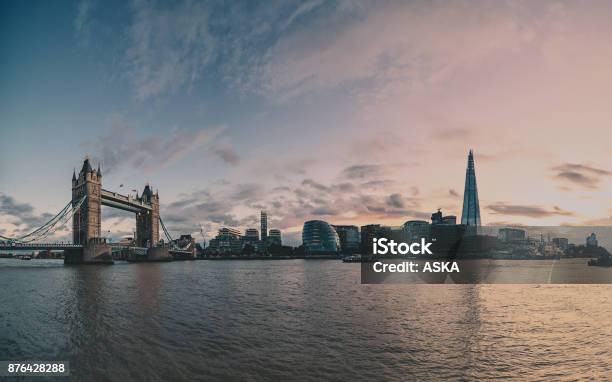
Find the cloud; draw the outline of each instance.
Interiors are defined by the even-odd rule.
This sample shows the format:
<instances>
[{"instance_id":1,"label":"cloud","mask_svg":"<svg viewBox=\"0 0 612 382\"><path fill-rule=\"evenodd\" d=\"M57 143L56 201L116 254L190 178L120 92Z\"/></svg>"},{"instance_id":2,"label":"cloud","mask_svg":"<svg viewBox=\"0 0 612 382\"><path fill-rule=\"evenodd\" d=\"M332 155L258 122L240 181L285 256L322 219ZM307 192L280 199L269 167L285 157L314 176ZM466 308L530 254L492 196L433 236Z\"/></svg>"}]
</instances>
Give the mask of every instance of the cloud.
<instances>
[{"instance_id":1,"label":"cloud","mask_svg":"<svg viewBox=\"0 0 612 382\"><path fill-rule=\"evenodd\" d=\"M571 164L567 163L560 166L553 168L560 171L583 171L594 174L599 175L612 175L611 171L600 169L586 165L582 164Z\"/></svg>"},{"instance_id":2,"label":"cloud","mask_svg":"<svg viewBox=\"0 0 612 382\"><path fill-rule=\"evenodd\" d=\"M512 51L524 41L530 27L507 21L527 11L522 7L480 5L476 7L461 3L445 4L441 3L383 2L365 2L356 4L318 0L270 3L259 6L246 3L201 2L186 0L167 4L137 0L132 5L133 17L126 32L127 39L122 61L135 98L141 102L185 89L190 90L205 80L221 79L240 92L263 94L272 99L282 101L308 93L339 89L360 97L367 96L375 99L391 92L398 86L415 88L440 81L459 69L470 65L500 51ZM84 30L92 6L85 2L80 5L75 22L75 30ZM479 42L483 33L492 36L492 42Z\"/></svg>"},{"instance_id":3,"label":"cloud","mask_svg":"<svg viewBox=\"0 0 612 382\"><path fill-rule=\"evenodd\" d=\"M379 188L388 187L395 183L397 181L389 179L388 179L385 179L381 180L373 180L365 182L360 184L359 187L364 188Z\"/></svg>"},{"instance_id":4,"label":"cloud","mask_svg":"<svg viewBox=\"0 0 612 382\"><path fill-rule=\"evenodd\" d=\"M217 147L212 148L212 152L224 162L233 166L237 166L240 162L240 157L236 151L230 146L226 145L222 145Z\"/></svg>"},{"instance_id":5,"label":"cloud","mask_svg":"<svg viewBox=\"0 0 612 382\"><path fill-rule=\"evenodd\" d=\"M215 230L223 226L230 227L243 227L253 222L253 217L249 216L242 218L238 217L236 210L253 209L258 207L258 203L264 201L267 194L263 186L256 183L235 184L237 185L222 184L218 185L219 190L203 189L186 194L166 205L162 205L161 213L168 229L175 235L181 233L198 233L200 224L208 223L207 236L211 237L215 235Z\"/></svg>"},{"instance_id":6,"label":"cloud","mask_svg":"<svg viewBox=\"0 0 612 382\"><path fill-rule=\"evenodd\" d=\"M466 3L379 2L365 3L360 6L347 7L345 2L326 6L326 14L310 19L309 28L296 28L283 34L266 53L253 70L258 73L259 89L269 96L282 100L325 89L347 89L352 94L364 95L376 99L390 95L399 87L419 88L443 80L462 68L468 67L499 52L512 52L529 41L526 36L535 33L531 26L513 21L529 10L528 6L480 3L476 6ZM547 11L530 10L548 22ZM374 91L361 92L361 87ZM491 36L483 42L482 35Z\"/></svg>"},{"instance_id":7,"label":"cloud","mask_svg":"<svg viewBox=\"0 0 612 382\"><path fill-rule=\"evenodd\" d=\"M324 0L312 0L306 1L301 3L293 12L286 21L283 26L283 30L290 26L293 22L301 16L310 12L314 9L318 7L323 4Z\"/></svg>"},{"instance_id":8,"label":"cloud","mask_svg":"<svg viewBox=\"0 0 612 382\"><path fill-rule=\"evenodd\" d=\"M74 22L75 33L81 45L85 47L89 45L91 34L91 15L95 7L95 4L93 0L83 0L78 4L77 9L77 13Z\"/></svg>"},{"instance_id":9,"label":"cloud","mask_svg":"<svg viewBox=\"0 0 612 382\"><path fill-rule=\"evenodd\" d=\"M142 101L166 93L174 93L182 87L191 88L200 78L204 69L216 56L217 41L210 32L209 23L210 13L205 3L194 1L183 1L156 7L156 2L136 1L134 5L134 21L128 32L129 47L125 53L124 62L128 70L127 76L133 88L135 99Z\"/></svg>"},{"instance_id":10,"label":"cloud","mask_svg":"<svg viewBox=\"0 0 612 382\"><path fill-rule=\"evenodd\" d=\"M15 227L10 234L13 235L22 235L38 228L53 218L53 214L46 212L37 215L34 208L31 204L18 202L11 196L0 192L0 216L2 219L0 223L5 223L14 225ZM4 232L8 232L6 228ZM9 217L12 219L5 219Z\"/></svg>"},{"instance_id":11,"label":"cloud","mask_svg":"<svg viewBox=\"0 0 612 382\"><path fill-rule=\"evenodd\" d=\"M576 164L566 163L561 165L553 167L552 170L556 172L554 176L556 179L576 185L588 189L596 189L602 177L612 175L612 172L605 170L582 164Z\"/></svg>"},{"instance_id":12,"label":"cloud","mask_svg":"<svg viewBox=\"0 0 612 382\"><path fill-rule=\"evenodd\" d=\"M326 207L317 207L315 208L311 211L312 215L317 216L334 216L339 214L338 210L328 206L324 206Z\"/></svg>"},{"instance_id":13,"label":"cloud","mask_svg":"<svg viewBox=\"0 0 612 382\"><path fill-rule=\"evenodd\" d=\"M350 179L368 178L373 177L377 175L381 175L383 172L383 166L379 165L368 165L365 164L361 165L356 165L350 166L346 168L342 171L342 175L347 178Z\"/></svg>"},{"instance_id":14,"label":"cloud","mask_svg":"<svg viewBox=\"0 0 612 382\"><path fill-rule=\"evenodd\" d=\"M555 206L551 209L539 206L514 205L510 205L503 203L492 204L486 207L496 215L506 215L523 216L533 218L540 218L552 216L574 216L576 213L564 210L557 206Z\"/></svg>"},{"instance_id":15,"label":"cloud","mask_svg":"<svg viewBox=\"0 0 612 382\"><path fill-rule=\"evenodd\" d=\"M400 157L404 157L405 153L405 147L411 146L411 158L417 158L427 151L422 148L414 142L406 142L406 136L403 132L399 133L388 130L377 130L376 133L361 137L354 138L348 147L348 151L349 155L357 160L362 160L364 152L367 152L368 158L372 161L383 161L391 156Z\"/></svg>"},{"instance_id":16,"label":"cloud","mask_svg":"<svg viewBox=\"0 0 612 382\"><path fill-rule=\"evenodd\" d=\"M314 159L307 158L305 159L300 159L291 161L285 165L285 169L290 172L295 174L302 175L306 174L308 168L312 166L318 162Z\"/></svg>"},{"instance_id":17,"label":"cloud","mask_svg":"<svg viewBox=\"0 0 612 382\"><path fill-rule=\"evenodd\" d=\"M330 188L326 186L311 179L306 179L302 181L302 186L308 186L320 191L328 191L331 189Z\"/></svg>"},{"instance_id":18,"label":"cloud","mask_svg":"<svg viewBox=\"0 0 612 382\"><path fill-rule=\"evenodd\" d=\"M31 214L35 209L28 203L21 203L17 202L14 198L6 194L0 193L0 213L13 216L19 216Z\"/></svg>"},{"instance_id":19,"label":"cloud","mask_svg":"<svg viewBox=\"0 0 612 382\"><path fill-rule=\"evenodd\" d=\"M404 208L405 204L403 198L400 194L396 193L389 195L389 196L387 200L387 204L392 207L395 208Z\"/></svg>"},{"instance_id":20,"label":"cloud","mask_svg":"<svg viewBox=\"0 0 612 382\"><path fill-rule=\"evenodd\" d=\"M264 188L262 185L255 183L250 183L246 184L239 184L234 186L234 191L230 194L232 200L245 203L251 203L256 202L262 199L265 194Z\"/></svg>"},{"instance_id":21,"label":"cloud","mask_svg":"<svg viewBox=\"0 0 612 382\"><path fill-rule=\"evenodd\" d=\"M136 170L142 170L150 172L169 166L180 160L190 153L207 144L221 134L224 129L220 127L201 129L195 131L180 129L171 130L162 135L143 137L138 136L135 129L121 121L115 120L109 133L93 140L84 142L83 146L91 151L95 161L101 162L103 174L108 174L123 166Z\"/></svg>"},{"instance_id":22,"label":"cloud","mask_svg":"<svg viewBox=\"0 0 612 382\"><path fill-rule=\"evenodd\" d=\"M601 218L593 219L588 220L582 223L582 225L587 226L603 226L608 227L612 226L612 216L608 216L610 217L605 217Z\"/></svg>"},{"instance_id":23,"label":"cloud","mask_svg":"<svg viewBox=\"0 0 612 382\"><path fill-rule=\"evenodd\" d=\"M555 175L559 178L564 179L583 186L589 188L595 188L598 182L597 178L587 176L575 171L562 171Z\"/></svg>"},{"instance_id":24,"label":"cloud","mask_svg":"<svg viewBox=\"0 0 612 382\"><path fill-rule=\"evenodd\" d=\"M420 200L414 194L416 190L412 190L412 196L403 195L398 192L390 192L393 186L400 187L392 182L386 183L391 189L369 188L362 187L360 182L325 183L311 178L305 178L295 184L274 187L269 189L265 183L217 184L209 188L182 195L176 200L162 206L162 213L169 229L175 234L196 231L199 223L210 222L210 231L207 236L217 234L213 231L224 225L242 229L258 226L259 209L267 209L270 219L269 226L283 230L299 230L306 220L320 218L336 222L387 221L391 219L407 220L413 218L428 219L430 214L418 210Z\"/></svg>"}]
</instances>

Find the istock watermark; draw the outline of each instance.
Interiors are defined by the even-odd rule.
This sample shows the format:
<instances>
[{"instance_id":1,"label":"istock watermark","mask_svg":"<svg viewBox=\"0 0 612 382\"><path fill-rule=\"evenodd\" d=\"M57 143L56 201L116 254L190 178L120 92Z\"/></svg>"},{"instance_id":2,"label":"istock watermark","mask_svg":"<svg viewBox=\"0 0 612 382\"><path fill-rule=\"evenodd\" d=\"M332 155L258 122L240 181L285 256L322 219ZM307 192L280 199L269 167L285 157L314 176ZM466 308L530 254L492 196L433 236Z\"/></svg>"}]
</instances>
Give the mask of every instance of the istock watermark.
<instances>
[{"instance_id":1,"label":"istock watermark","mask_svg":"<svg viewBox=\"0 0 612 382\"><path fill-rule=\"evenodd\" d=\"M389 254L394 255L405 255L409 254L416 255L433 255L432 251L428 248L434 243L425 241L425 238L421 238L421 242L414 242L409 244L404 242L397 242L393 240L389 240L386 238L373 238L373 255L385 255Z\"/></svg>"}]
</instances>

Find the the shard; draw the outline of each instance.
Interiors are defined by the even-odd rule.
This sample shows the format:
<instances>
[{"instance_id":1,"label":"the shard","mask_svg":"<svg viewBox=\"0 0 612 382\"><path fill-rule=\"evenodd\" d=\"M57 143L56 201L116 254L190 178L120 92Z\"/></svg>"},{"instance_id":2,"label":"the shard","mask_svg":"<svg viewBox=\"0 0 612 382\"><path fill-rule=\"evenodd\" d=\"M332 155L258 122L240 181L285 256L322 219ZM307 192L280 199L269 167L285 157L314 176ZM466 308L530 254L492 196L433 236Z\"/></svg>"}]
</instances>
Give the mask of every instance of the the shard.
<instances>
[{"instance_id":1,"label":"the shard","mask_svg":"<svg viewBox=\"0 0 612 382\"><path fill-rule=\"evenodd\" d=\"M471 149L469 152L466 173L464 195L463 207L461 220L461 224L469 226L474 226L478 227L481 225L479 203L476 180L473 152Z\"/></svg>"}]
</instances>

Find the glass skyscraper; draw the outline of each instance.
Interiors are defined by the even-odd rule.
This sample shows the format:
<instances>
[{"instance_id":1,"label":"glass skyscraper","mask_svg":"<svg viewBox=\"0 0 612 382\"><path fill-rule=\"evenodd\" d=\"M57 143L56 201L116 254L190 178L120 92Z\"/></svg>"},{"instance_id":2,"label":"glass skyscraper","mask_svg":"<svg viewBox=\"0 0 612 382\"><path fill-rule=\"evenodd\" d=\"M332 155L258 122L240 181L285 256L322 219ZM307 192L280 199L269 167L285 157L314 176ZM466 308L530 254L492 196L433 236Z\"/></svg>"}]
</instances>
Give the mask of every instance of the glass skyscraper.
<instances>
[{"instance_id":1,"label":"glass skyscraper","mask_svg":"<svg viewBox=\"0 0 612 382\"><path fill-rule=\"evenodd\" d=\"M473 152L471 149L469 152L466 173L463 206L461 224L469 226L474 226L478 227L481 225L479 203L476 180Z\"/></svg>"},{"instance_id":2,"label":"glass skyscraper","mask_svg":"<svg viewBox=\"0 0 612 382\"><path fill-rule=\"evenodd\" d=\"M260 223L261 227L261 240L264 244L267 240L268 233L267 224L267 215L266 211L261 211Z\"/></svg>"},{"instance_id":3,"label":"glass skyscraper","mask_svg":"<svg viewBox=\"0 0 612 382\"><path fill-rule=\"evenodd\" d=\"M340 249L340 243L338 233L327 222L318 220L312 220L304 223L302 235L303 244L308 253L337 253Z\"/></svg>"}]
</instances>

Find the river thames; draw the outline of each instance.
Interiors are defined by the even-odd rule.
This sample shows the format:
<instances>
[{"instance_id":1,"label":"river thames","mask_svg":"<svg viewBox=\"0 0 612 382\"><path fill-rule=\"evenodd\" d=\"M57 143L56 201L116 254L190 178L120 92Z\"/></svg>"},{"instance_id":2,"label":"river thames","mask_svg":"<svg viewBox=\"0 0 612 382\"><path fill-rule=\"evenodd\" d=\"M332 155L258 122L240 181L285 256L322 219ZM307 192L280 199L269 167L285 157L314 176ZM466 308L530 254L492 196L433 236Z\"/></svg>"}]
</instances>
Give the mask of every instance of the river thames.
<instances>
[{"instance_id":1,"label":"river thames","mask_svg":"<svg viewBox=\"0 0 612 382\"><path fill-rule=\"evenodd\" d=\"M145 264L118 263L113 266L64 266L60 260L0 260L0 360L68 360L74 380L160 381L179 380L478 380L494 379L558 381L586 379L605 380L612 378L612 322L612 285L360 285L360 265L331 260L243 261L200 261Z\"/></svg>"}]
</instances>

